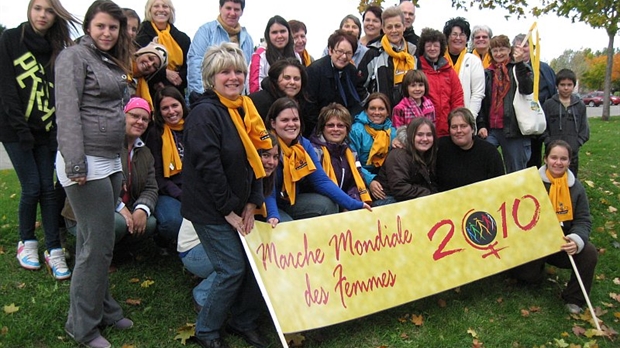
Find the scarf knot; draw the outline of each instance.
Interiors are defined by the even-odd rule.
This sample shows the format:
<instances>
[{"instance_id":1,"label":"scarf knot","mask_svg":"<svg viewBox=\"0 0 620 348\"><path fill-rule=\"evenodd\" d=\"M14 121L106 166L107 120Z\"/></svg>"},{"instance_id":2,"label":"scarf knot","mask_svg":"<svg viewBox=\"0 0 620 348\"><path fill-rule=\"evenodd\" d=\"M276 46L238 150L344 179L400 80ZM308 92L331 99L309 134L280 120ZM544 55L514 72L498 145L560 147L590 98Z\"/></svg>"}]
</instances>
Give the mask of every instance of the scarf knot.
<instances>
[{"instance_id":1,"label":"scarf knot","mask_svg":"<svg viewBox=\"0 0 620 348\"><path fill-rule=\"evenodd\" d=\"M250 98L246 96L240 96L234 100L229 99L216 92L215 92L222 104L227 108L239 136L240 137L246 153L246 157L255 174L256 180L266 176L262 162L257 150L260 149L268 150L272 148L271 140L265 127L263 121ZM240 113L244 113L243 117Z\"/></svg>"},{"instance_id":2,"label":"scarf knot","mask_svg":"<svg viewBox=\"0 0 620 348\"><path fill-rule=\"evenodd\" d=\"M573 220L573 210L569 187L568 184L568 172L565 172L563 176L556 178L552 176L548 168L547 167L545 173L551 184L549 192L549 196L559 222L568 221Z\"/></svg>"},{"instance_id":3,"label":"scarf knot","mask_svg":"<svg viewBox=\"0 0 620 348\"><path fill-rule=\"evenodd\" d=\"M301 143L298 142L289 146L279 137L277 137L279 145L282 151L283 163L283 177L284 185L282 193L284 197L288 197L290 204L294 206L296 197L296 183L316 170L316 167L311 158L304 148Z\"/></svg>"},{"instance_id":4,"label":"scarf knot","mask_svg":"<svg viewBox=\"0 0 620 348\"><path fill-rule=\"evenodd\" d=\"M381 40L382 47L387 54L393 59L394 69L394 85L402 83L403 78L408 71L414 69L416 64L415 59L408 51L408 43L404 40L404 46L402 51L397 52L393 49L392 44L389 42L387 34L386 36L385 34Z\"/></svg>"},{"instance_id":5,"label":"scarf knot","mask_svg":"<svg viewBox=\"0 0 620 348\"><path fill-rule=\"evenodd\" d=\"M367 123L364 127L366 131L370 134L373 139L373 143L369 155L368 160L366 164L371 165L378 168L382 166L388 153L390 147L391 137L391 127L386 130L380 129L375 129L370 126Z\"/></svg>"}]
</instances>

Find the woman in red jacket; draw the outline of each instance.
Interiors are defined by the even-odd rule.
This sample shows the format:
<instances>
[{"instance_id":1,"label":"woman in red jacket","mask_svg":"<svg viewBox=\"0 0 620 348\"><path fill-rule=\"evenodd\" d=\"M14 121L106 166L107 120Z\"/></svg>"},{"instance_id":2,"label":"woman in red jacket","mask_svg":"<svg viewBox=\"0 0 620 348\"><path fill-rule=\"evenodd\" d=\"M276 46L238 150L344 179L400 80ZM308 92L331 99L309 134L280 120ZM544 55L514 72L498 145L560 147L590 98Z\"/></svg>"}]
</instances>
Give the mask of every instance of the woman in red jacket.
<instances>
[{"instance_id":1,"label":"woman in red jacket","mask_svg":"<svg viewBox=\"0 0 620 348\"><path fill-rule=\"evenodd\" d=\"M422 32L419 40L418 53L420 57L419 62L421 68L427 77L429 85L429 96L435 108L436 117L435 122L438 137L449 135L447 118L450 111L456 108L464 106L463 90L458 76L450 64L444 57L447 46L447 41L445 35L440 31L428 28L425 28Z\"/></svg>"}]
</instances>

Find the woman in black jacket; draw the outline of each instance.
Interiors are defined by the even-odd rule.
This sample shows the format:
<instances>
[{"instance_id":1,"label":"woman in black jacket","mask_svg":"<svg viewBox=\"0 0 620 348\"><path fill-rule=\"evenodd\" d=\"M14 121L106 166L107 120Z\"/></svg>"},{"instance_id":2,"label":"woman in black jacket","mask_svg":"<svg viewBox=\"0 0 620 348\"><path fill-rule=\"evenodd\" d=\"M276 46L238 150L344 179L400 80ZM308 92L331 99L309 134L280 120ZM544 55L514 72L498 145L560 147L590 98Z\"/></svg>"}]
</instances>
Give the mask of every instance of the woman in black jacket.
<instances>
[{"instance_id":1,"label":"woman in black jacket","mask_svg":"<svg viewBox=\"0 0 620 348\"><path fill-rule=\"evenodd\" d=\"M70 33L71 26L75 29L77 21L57 0L31 0L28 5L27 20L16 28L6 30L0 38L0 138L14 167L21 186L21 194L19 206L19 242L17 248L17 258L23 268L35 270L40 268L37 239L35 235L35 225L37 214L37 205L41 205L41 215L45 237L45 261L55 279L68 279L72 274L66 264L64 253L60 243L57 208L54 189L54 159L57 151L54 88L54 63L57 56L62 49L72 44Z\"/></svg>"}]
</instances>

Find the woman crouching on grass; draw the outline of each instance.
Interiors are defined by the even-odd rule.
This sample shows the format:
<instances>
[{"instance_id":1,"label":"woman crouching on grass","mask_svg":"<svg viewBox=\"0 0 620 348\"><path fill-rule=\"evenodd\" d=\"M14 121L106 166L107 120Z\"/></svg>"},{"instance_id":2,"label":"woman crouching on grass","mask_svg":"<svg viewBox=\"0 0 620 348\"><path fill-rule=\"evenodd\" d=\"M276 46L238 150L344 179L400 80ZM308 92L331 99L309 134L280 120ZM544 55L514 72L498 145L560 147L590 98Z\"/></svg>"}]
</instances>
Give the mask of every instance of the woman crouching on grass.
<instances>
[{"instance_id":1,"label":"woman crouching on grass","mask_svg":"<svg viewBox=\"0 0 620 348\"><path fill-rule=\"evenodd\" d=\"M540 176L547 190L561 227L564 233L565 244L561 245L560 252L515 268L512 272L516 278L528 282L541 282L545 277L544 264L548 263L560 268L571 269L571 265L568 255L573 257L587 293L590 293L598 257L596 248L589 240L591 229L591 219L588 200L584 187L569 169L572 151L570 145L562 140L555 140L546 147L543 166L539 170ZM576 275L573 271L566 288L562 293L562 298L568 311L572 314L579 314L586 303L586 299L580 288Z\"/></svg>"}]
</instances>

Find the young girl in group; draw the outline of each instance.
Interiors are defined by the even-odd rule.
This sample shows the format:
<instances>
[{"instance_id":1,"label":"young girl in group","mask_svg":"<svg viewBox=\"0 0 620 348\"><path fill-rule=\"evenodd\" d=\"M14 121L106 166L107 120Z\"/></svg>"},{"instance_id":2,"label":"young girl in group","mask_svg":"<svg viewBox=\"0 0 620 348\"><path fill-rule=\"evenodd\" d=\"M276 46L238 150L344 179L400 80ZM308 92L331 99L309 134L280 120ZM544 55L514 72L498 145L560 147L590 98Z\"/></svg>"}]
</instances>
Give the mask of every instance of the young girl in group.
<instances>
[{"instance_id":1,"label":"young girl in group","mask_svg":"<svg viewBox=\"0 0 620 348\"><path fill-rule=\"evenodd\" d=\"M433 104L428 96L429 92L429 84L425 74L420 70L409 70L404 78L402 85L402 93L404 97L393 109L392 119L392 123L395 128L408 125L414 118L423 117L430 119L434 124L435 120L435 109Z\"/></svg>"},{"instance_id":2,"label":"young girl in group","mask_svg":"<svg viewBox=\"0 0 620 348\"><path fill-rule=\"evenodd\" d=\"M559 248L558 252L549 256L528 263L513 269L512 273L520 280L531 283L541 283L546 277L545 267L546 263L565 269L572 269L568 255L572 256L586 293L590 293L598 257L597 249L589 240L592 226L592 222L587 195L584 187L569 169L573 153L569 144L562 140L555 140L546 146L543 165L539 170L540 177L547 190L561 227L564 233L564 243ZM568 313L579 314L586 303L586 299L581 290L577 276L573 270L571 277L561 295Z\"/></svg>"},{"instance_id":3,"label":"young girl in group","mask_svg":"<svg viewBox=\"0 0 620 348\"><path fill-rule=\"evenodd\" d=\"M76 260L70 290L70 302L65 331L80 344L95 348L104 348L112 346L101 334L101 328L108 326L118 330L130 329L134 323L123 316L123 310L110 293L108 274L115 242L114 217L123 179L121 156L125 135L125 124L126 116L123 111L124 104L130 100L127 77L131 69L129 65L133 48L126 28L127 20L120 7L110 0L97 0L92 3L84 16L83 29L85 34L78 44L63 50L56 60L56 101L58 128L58 152L56 162L58 179L64 187L77 221Z\"/></svg>"},{"instance_id":4,"label":"young girl in group","mask_svg":"<svg viewBox=\"0 0 620 348\"><path fill-rule=\"evenodd\" d=\"M408 200L432 194L437 192L435 176L435 166L437 155L436 131L432 120L425 118L415 118L406 128L406 133L399 129L397 136L405 148L395 148L390 151L384 164L377 175L377 179L386 190L387 199L376 201L374 205L379 205Z\"/></svg>"},{"instance_id":5,"label":"young girl in group","mask_svg":"<svg viewBox=\"0 0 620 348\"><path fill-rule=\"evenodd\" d=\"M15 170L21 186L21 196L19 204L19 240L17 248L17 258L24 269L36 270L40 268L38 245L38 241L35 235L35 225L37 218L37 206L41 205L41 216L45 238L45 261L55 279L66 279L71 276L60 241L57 208L54 187L54 159L57 147L56 136L56 121L54 91L54 61L62 49L73 44L70 35L70 27L75 28L77 21L57 0L31 0L28 5L27 15L28 21L21 24L16 28L6 30L0 40L0 140L3 144Z\"/></svg>"}]
</instances>

